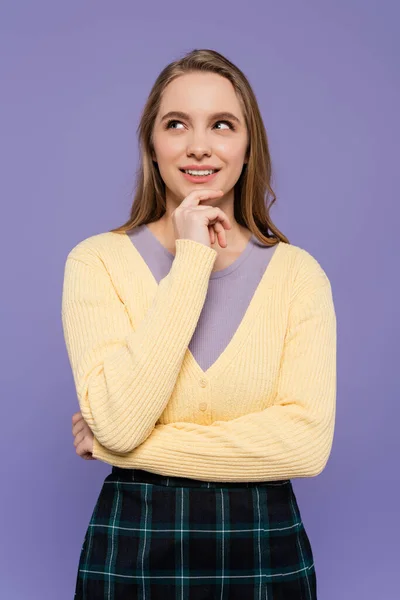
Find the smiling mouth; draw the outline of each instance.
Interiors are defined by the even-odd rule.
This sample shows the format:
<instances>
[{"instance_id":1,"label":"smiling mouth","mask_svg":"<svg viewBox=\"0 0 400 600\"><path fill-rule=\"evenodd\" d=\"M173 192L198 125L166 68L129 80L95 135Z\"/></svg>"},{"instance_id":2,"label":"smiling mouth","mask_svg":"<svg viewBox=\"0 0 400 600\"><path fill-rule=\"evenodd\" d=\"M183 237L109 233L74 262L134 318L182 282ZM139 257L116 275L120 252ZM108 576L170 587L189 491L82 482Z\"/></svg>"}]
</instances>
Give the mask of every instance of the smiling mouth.
<instances>
[{"instance_id":1,"label":"smiling mouth","mask_svg":"<svg viewBox=\"0 0 400 600\"><path fill-rule=\"evenodd\" d=\"M190 174L192 174L188 172L191 170L179 169L182 173ZM212 172L212 174L220 171L220 169L213 169ZM200 171L202 170L200 169L199 169ZM209 171L208 169L207 171Z\"/></svg>"}]
</instances>

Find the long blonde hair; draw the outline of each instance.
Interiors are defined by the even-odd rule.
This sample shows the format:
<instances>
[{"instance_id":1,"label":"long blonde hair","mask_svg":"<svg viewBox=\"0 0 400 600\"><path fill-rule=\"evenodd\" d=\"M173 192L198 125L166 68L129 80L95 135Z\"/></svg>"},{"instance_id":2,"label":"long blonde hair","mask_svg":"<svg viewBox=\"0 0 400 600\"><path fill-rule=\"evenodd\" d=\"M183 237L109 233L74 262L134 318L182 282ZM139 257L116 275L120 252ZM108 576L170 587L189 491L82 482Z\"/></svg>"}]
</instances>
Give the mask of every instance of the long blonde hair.
<instances>
[{"instance_id":1,"label":"long blonde hair","mask_svg":"<svg viewBox=\"0 0 400 600\"><path fill-rule=\"evenodd\" d=\"M247 153L248 159L234 188L234 217L239 224L249 229L262 244L272 247L281 241L290 243L286 237L273 223L269 214L270 209L277 199L271 187L271 161L265 128L255 95L247 79L240 69L218 52L208 49L195 49L179 59L167 65L160 73L151 90L143 110L137 131L141 161L136 177L135 192L128 222L110 231L117 233L125 233L140 225L159 220L165 212L165 185L162 179L157 165L152 159L153 148L152 137L155 119L158 113L163 92L167 85L181 75L198 71L215 73L228 79L232 84L242 105L249 137Z\"/></svg>"}]
</instances>

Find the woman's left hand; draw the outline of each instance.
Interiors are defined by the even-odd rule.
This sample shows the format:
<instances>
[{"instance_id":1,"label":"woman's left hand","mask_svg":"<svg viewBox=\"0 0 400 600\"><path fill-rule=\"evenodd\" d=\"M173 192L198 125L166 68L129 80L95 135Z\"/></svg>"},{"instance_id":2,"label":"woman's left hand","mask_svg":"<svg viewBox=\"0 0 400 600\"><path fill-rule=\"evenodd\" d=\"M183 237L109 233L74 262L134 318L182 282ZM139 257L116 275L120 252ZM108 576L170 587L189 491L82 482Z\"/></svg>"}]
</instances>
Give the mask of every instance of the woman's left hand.
<instances>
[{"instance_id":1,"label":"woman's left hand","mask_svg":"<svg viewBox=\"0 0 400 600\"><path fill-rule=\"evenodd\" d=\"M97 460L92 456L93 448L93 440L94 436L91 430L83 418L82 414L80 411L72 415L72 433L74 437L74 445L76 448L76 453L84 459L87 460Z\"/></svg>"}]
</instances>

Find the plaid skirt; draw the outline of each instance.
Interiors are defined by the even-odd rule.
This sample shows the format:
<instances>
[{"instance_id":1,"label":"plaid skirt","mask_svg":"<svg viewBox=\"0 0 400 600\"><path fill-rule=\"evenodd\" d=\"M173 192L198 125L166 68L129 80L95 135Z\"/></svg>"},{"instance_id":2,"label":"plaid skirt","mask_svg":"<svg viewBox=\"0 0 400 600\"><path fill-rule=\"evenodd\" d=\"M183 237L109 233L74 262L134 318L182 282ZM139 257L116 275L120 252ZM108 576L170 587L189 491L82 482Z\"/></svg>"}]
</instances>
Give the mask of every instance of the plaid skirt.
<instances>
[{"instance_id":1,"label":"plaid skirt","mask_svg":"<svg viewBox=\"0 0 400 600\"><path fill-rule=\"evenodd\" d=\"M313 600L317 598L316 577L311 547L290 480L262 482L210 482L184 478L163 476L142 470L113 467L111 473L105 478L87 529L80 555L75 594L75 600L295 600Z\"/></svg>"}]
</instances>

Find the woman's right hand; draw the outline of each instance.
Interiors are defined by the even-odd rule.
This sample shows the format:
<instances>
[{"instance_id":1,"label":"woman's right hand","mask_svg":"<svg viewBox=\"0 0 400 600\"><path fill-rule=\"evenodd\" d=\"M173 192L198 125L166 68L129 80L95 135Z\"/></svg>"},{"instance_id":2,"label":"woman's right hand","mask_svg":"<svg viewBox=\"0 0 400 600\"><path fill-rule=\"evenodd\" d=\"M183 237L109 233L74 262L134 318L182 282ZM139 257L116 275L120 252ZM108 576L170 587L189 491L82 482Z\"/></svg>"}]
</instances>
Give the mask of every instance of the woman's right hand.
<instances>
[{"instance_id":1,"label":"woman's right hand","mask_svg":"<svg viewBox=\"0 0 400 600\"><path fill-rule=\"evenodd\" d=\"M220 246L224 248L227 246L225 229L231 229L231 224L226 214L219 207L201 205L200 202L207 199L218 198L223 195L223 190L218 190L203 189L192 191L171 214L176 239L190 239L204 244L210 247L214 243L216 234Z\"/></svg>"},{"instance_id":2,"label":"woman's right hand","mask_svg":"<svg viewBox=\"0 0 400 600\"><path fill-rule=\"evenodd\" d=\"M74 437L74 445L76 449L76 453L84 459L87 460L97 460L92 456L93 448L93 442L94 436L91 430L83 418L81 411L73 414L72 419L72 434Z\"/></svg>"}]
</instances>

